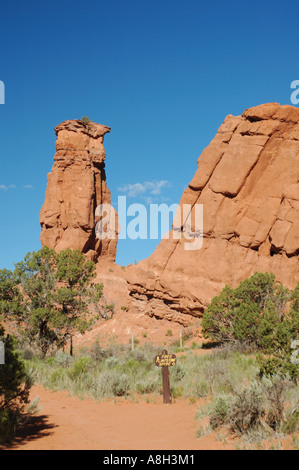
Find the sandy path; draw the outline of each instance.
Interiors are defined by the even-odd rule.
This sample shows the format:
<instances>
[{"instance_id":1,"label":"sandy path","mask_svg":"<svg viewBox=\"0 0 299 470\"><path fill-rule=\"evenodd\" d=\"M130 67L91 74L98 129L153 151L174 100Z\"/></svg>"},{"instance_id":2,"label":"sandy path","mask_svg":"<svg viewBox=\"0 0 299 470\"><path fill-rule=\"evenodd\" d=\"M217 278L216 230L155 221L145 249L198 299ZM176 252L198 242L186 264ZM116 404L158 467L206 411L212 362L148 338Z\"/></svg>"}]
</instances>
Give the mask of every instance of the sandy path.
<instances>
[{"instance_id":1,"label":"sandy path","mask_svg":"<svg viewBox=\"0 0 299 470\"><path fill-rule=\"evenodd\" d=\"M191 405L185 402L178 401L171 405L163 405L162 402L156 403L147 403L143 401L134 403L123 400L117 403L110 401L98 403L92 400L81 400L76 397L69 397L67 392L51 392L39 386L34 386L30 397L40 396L39 405L41 409L34 418L32 423L23 429L9 448L19 450L59 450L64 449L75 450L170 450L233 449L234 445L225 445L213 436L206 436L197 440L196 434L199 424L194 418L200 402Z\"/></svg>"}]
</instances>

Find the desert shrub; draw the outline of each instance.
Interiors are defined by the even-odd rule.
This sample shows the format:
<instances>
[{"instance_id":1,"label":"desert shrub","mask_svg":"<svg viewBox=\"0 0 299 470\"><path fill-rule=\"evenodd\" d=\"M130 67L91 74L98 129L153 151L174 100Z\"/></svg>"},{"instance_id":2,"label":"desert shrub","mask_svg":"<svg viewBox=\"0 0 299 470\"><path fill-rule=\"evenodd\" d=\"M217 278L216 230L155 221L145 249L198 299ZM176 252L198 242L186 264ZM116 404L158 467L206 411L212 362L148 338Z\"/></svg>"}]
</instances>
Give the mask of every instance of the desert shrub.
<instances>
[{"instance_id":1,"label":"desert shrub","mask_svg":"<svg viewBox=\"0 0 299 470\"><path fill-rule=\"evenodd\" d=\"M199 356L195 355L189 356L181 356L175 367L170 368L171 385L175 387L183 386L185 397L204 397L211 395L215 397L223 393L229 393L236 387L245 380L249 380L255 378L259 370L254 358L248 354L241 353L232 349L228 350L218 350L204 356Z\"/></svg>"},{"instance_id":2,"label":"desert shrub","mask_svg":"<svg viewBox=\"0 0 299 470\"><path fill-rule=\"evenodd\" d=\"M94 361L99 362L103 360L107 357L107 353L100 345L99 341L97 340L90 348L89 353L91 357Z\"/></svg>"},{"instance_id":3,"label":"desert shrub","mask_svg":"<svg viewBox=\"0 0 299 470\"><path fill-rule=\"evenodd\" d=\"M77 359L72 366L68 371L68 373L69 377L73 380L77 380L79 378L84 374L86 374L88 370L91 366L91 358L82 356Z\"/></svg>"},{"instance_id":4,"label":"desert shrub","mask_svg":"<svg viewBox=\"0 0 299 470\"><path fill-rule=\"evenodd\" d=\"M208 397L209 387L207 382L203 380L199 380L193 387L193 393L195 397L199 398Z\"/></svg>"},{"instance_id":5,"label":"desert shrub","mask_svg":"<svg viewBox=\"0 0 299 470\"><path fill-rule=\"evenodd\" d=\"M137 393L142 394L147 394L155 392L159 390L161 386L161 380L156 371L152 372L154 373L150 373L145 377L136 383L136 389Z\"/></svg>"},{"instance_id":6,"label":"desert shrub","mask_svg":"<svg viewBox=\"0 0 299 470\"><path fill-rule=\"evenodd\" d=\"M102 396L100 397L107 396L115 396L119 397L127 395L130 389L130 382L129 377L125 374L120 374L115 371L104 371L98 379L97 388L97 395Z\"/></svg>"},{"instance_id":7,"label":"desert shrub","mask_svg":"<svg viewBox=\"0 0 299 470\"><path fill-rule=\"evenodd\" d=\"M37 252L28 253L22 262L16 264L14 272L0 269L0 315L12 322L16 328L21 342L39 350L39 354L43 357L58 350L68 342L78 332L83 333L94 323L95 319L89 316L90 308L100 313L99 302L102 296L103 285L92 283L95 276L95 264L91 261L87 261L80 251L67 249L57 254L54 250L44 247ZM70 351L72 355L72 346Z\"/></svg>"},{"instance_id":8,"label":"desert shrub","mask_svg":"<svg viewBox=\"0 0 299 470\"><path fill-rule=\"evenodd\" d=\"M0 340L5 344L5 364L0 364L0 442L8 442L14 435L18 427L21 423L26 407L29 402L29 393L32 383L32 378L26 371L25 365L16 349L13 338L9 335L5 335L4 330L0 324Z\"/></svg>"},{"instance_id":9,"label":"desert shrub","mask_svg":"<svg viewBox=\"0 0 299 470\"><path fill-rule=\"evenodd\" d=\"M131 352L131 355L136 361L141 362L145 362L147 361L147 357L146 352L141 349L135 349L135 350Z\"/></svg>"},{"instance_id":10,"label":"desert shrub","mask_svg":"<svg viewBox=\"0 0 299 470\"><path fill-rule=\"evenodd\" d=\"M81 122L86 126L90 123L92 122L89 117L85 116L84 115L81 119Z\"/></svg>"},{"instance_id":11,"label":"desert shrub","mask_svg":"<svg viewBox=\"0 0 299 470\"><path fill-rule=\"evenodd\" d=\"M112 342L105 348L106 357L110 357L123 358L126 354L130 352L131 349L129 345L120 344L114 343L116 342Z\"/></svg>"},{"instance_id":12,"label":"desert shrub","mask_svg":"<svg viewBox=\"0 0 299 470\"><path fill-rule=\"evenodd\" d=\"M182 333L182 337L184 341L186 341L194 335L193 330L194 329L190 326L188 327L183 328Z\"/></svg>"},{"instance_id":13,"label":"desert shrub","mask_svg":"<svg viewBox=\"0 0 299 470\"><path fill-rule=\"evenodd\" d=\"M175 367L171 367L170 370L170 376L172 381L177 382L181 381L184 377L186 374L186 368L182 365L179 363L177 363Z\"/></svg>"},{"instance_id":14,"label":"desert shrub","mask_svg":"<svg viewBox=\"0 0 299 470\"><path fill-rule=\"evenodd\" d=\"M263 394L257 382L253 382L249 388L243 388L240 392L236 392L235 396L236 400L234 405L226 419L230 426L230 428L238 434L243 434L257 427L261 426L265 414Z\"/></svg>"},{"instance_id":15,"label":"desert shrub","mask_svg":"<svg viewBox=\"0 0 299 470\"><path fill-rule=\"evenodd\" d=\"M299 372L298 364L293 364L291 361L291 356L290 352L281 351L274 356L269 356L261 354L257 354L257 362L260 368L259 373L260 377L271 377L277 375L284 377L290 377L293 381L298 382Z\"/></svg>"},{"instance_id":16,"label":"desert shrub","mask_svg":"<svg viewBox=\"0 0 299 470\"><path fill-rule=\"evenodd\" d=\"M286 434L290 434L297 433L299 430L299 411L298 407L294 407L288 410L287 410L285 419L283 427L283 432Z\"/></svg>"},{"instance_id":17,"label":"desert shrub","mask_svg":"<svg viewBox=\"0 0 299 470\"><path fill-rule=\"evenodd\" d=\"M295 387L289 380L277 376L270 379L266 378L253 380L246 386L239 387L233 393L217 396L213 401L211 409L209 410L210 424L213 429L224 426L239 436L252 435L259 435L265 438L280 433L291 433L296 431L299 426L299 415L298 400L294 404L289 398L289 392Z\"/></svg>"},{"instance_id":18,"label":"desert shrub","mask_svg":"<svg viewBox=\"0 0 299 470\"><path fill-rule=\"evenodd\" d=\"M203 315L202 327L205 338L210 338L222 345L228 344L260 352L267 356L259 359L262 375L289 374L295 379L298 375L298 367L294 367L291 360L291 346L292 340L299 338L299 284L292 293L277 282L273 274L265 273L255 273L252 277L244 281L235 289L226 286L219 295L212 300L210 305Z\"/></svg>"},{"instance_id":19,"label":"desert shrub","mask_svg":"<svg viewBox=\"0 0 299 470\"><path fill-rule=\"evenodd\" d=\"M183 397L184 392L184 390L183 386L176 386L178 387L171 386L171 394L174 399Z\"/></svg>"},{"instance_id":20,"label":"desert shrub","mask_svg":"<svg viewBox=\"0 0 299 470\"><path fill-rule=\"evenodd\" d=\"M285 316L286 304L290 298L290 294L289 290L281 286L275 279L274 274L262 273L255 273L252 277L244 281L235 289L226 286L223 290L220 295L214 298L204 314L202 325L205 336L213 339L222 344L231 343L241 343L265 351L272 352L276 350L286 343L290 335L290 320L288 316Z\"/></svg>"},{"instance_id":21,"label":"desert shrub","mask_svg":"<svg viewBox=\"0 0 299 470\"><path fill-rule=\"evenodd\" d=\"M110 358L109 356L105 362L105 367L109 369L111 369L115 367L120 364L120 362L119 358L112 356Z\"/></svg>"},{"instance_id":22,"label":"desert shrub","mask_svg":"<svg viewBox=\"0 0 299 470\"><path fill-rule=\"evenodd\" d=\"M129 377L125 374L120 374L122 375L116 377L118 378L112 382L112 392L114 396L118 396L118 397L127 395L130 389L130 381Z\"/></svg>"},{"instance_id":23,"label":"desert shrub","mask_svg":"<svg viewBox=\"0 0 299 470\"><path fill-rule=\"evenodd\" d=\"M55 356L54 359L54 363L64 368L68 368L74 361L73 357L61 351L58 351Z\"/></svg>"},{"instance_id":24,"label":"desert shrub","mask_svg":"<svg viewBox=\"0 0 299 470\"><path fill-rule=\"evenodd\" d=\"M146 356L147 360L155 361L154 360L155 356L161 354L162 350L161 351L161 347L154 345L148 342L147 342L143 344L142 350Z\"/></svg>"},{"instance_id":25,"label":"desert shrub","mask_svg":"<svg viewBox=\"0 0 299 470\"><path fill-rule=\"evenodd\" d=\"M20 347L18 348L21 356L24 360L30 360L37 356L38 355L36 350L34 348L27 345L21 348Z\"/></svg>"},{"instance_id":26,"label":"desert shrub","mask_svg":"<svg viewBox=\"0 0 299 470\"><path fill-rule=\"evenodd\" d=\"M153 366L153 363L150 361L142 361L144 360L139 361L132 357L127 360L119 364L116 369L122 373L128 374L133 377L137 377L138 375L142 375L146 374Z\"/></svg>"},{"instance_id":27,"label":"desert shrub","mask_svg":"<svg viewBox=\"0 0 299 470\"><path fill-rule=\"evenodd\" d=\"M283 320L271 331L271 324L269 327L269 335L272 335L272 353L274 349L275 354L270 355L260 354L257 357L258 364L260 365L260 376L273 376L275 375L286 376L297 382L299 377L299 367L298 362L299 356L295 357L296 361L292 356L293 351L292 346L293 340L299 339L299 282L291 296L291 301L289 310L286 313Z\"/></svg>"},{"instance_id":28,"label":"desert shrub","mask_svg":"<svg viewBox=\"0 0 299 470\"><path fill-rule=\"evenodd\" d=\"M213 404L213 406L210 412L210 424L212 429L216 429L217 427L222 426L227 423L228 419L229 419L231 414L233 403L233 395L221 395L216 398Z\"/></svg>"},{"instance_id":29,"label":"desert shrub","mask_svg":"<svg viewBox=\"0 0 299 470\"><path fill-rule=\"evenodd\" d=\"M63 384L67 383L66 382L66 373L64 368L62 367L57 367L57 368L50 372L50 373L45 380L44 384L51 389L55 390L59 389L63 389Z\"/></svg>"}]
</instances>

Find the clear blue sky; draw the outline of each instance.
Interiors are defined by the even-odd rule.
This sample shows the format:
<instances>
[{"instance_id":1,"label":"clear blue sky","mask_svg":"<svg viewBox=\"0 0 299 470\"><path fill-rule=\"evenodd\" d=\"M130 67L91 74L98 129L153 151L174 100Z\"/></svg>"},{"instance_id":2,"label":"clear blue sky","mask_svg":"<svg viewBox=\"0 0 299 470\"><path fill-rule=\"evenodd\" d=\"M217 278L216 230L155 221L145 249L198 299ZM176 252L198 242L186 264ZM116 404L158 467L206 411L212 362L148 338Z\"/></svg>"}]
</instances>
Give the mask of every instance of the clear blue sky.
<instances>
[{"instance_id":1,"label":"clear blue sky","mask_svg":"<svg viewBox=\"0 0 299 470\"><path fill-rule=\"evenodd\" d=\"M39 213L44 200L46 177L52 166L55 149L54 127L64 120L88 116L96 122L110 126L112 131L105 139L107 178L114 203L119 195L129 194L130 202L161 201L177 202L196 170L196 161L203 148L209 143L227 114L240 115L246 108L267 102L290 104L290 83L298 78L299 30L298 26L299 0L204 1L198 0L105 0L65 0L37 1L11 0L1 3L0 56L0 80L5 83L6 103L0 106L0 268L10 268L28 252L40 249ZM117 261L122 265L147 257L157 245L157 241L137 241L123 240L119 243Z\"/></svg>"}]
</instances>

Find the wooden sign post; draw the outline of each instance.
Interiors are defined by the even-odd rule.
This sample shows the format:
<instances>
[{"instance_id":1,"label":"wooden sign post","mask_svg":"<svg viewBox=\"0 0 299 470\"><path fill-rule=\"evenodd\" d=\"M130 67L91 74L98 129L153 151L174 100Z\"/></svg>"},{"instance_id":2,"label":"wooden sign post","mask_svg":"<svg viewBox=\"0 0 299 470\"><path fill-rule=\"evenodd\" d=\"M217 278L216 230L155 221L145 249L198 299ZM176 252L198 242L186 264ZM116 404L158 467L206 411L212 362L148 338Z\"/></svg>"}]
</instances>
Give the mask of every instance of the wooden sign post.
<instances>
[{"instance_id":1,"label":"wooden sign post","mask_svg":"<svg viewBox=\"0 0 299 470\"><path fill-rule=\"evenodd\" d=\"M171 392L170 390L169 371L168 367L170 366L174 366L176 363L176 356L173 354L168 354L167 350L163 350L161 355L156 356L155 361L155 365L162 368L163 390L163 403L166 404L171 404L172 402Z\"/></svg>"}]
</instances>

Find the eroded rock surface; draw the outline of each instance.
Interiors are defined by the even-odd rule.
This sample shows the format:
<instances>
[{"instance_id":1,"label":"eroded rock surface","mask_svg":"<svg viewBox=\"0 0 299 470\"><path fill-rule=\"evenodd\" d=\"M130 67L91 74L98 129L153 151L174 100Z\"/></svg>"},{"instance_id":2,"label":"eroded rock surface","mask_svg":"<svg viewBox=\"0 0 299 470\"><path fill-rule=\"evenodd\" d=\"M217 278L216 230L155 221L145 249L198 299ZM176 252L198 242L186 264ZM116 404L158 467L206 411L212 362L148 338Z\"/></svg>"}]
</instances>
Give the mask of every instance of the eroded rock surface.
<instances>
[{"instance_id":1,"label":"eroded rock surface","mask_svg":"<svg viewBox=\"0 0 299 470\"><path fill-rule=\"evenodd\" d=\"M198 168L191 182L183 194L180 204L192 204L191 221L196 204L203 204L203 244L200 250L186 250L186 243L194 243L195 240L175 239L174 234L182 231L187 218L175 223L169 238L162 241L150 257L128 270L129 288L137 309L158 318L168 318L185 324L189 315L200 315L213 297L218 294L226 284L236 287L240 282L257 271L274 273L277 279L290 288L294 288L299 280L299 109L287 105L282 106L277 103L271 103L248 109L240 116L227 116L214 138L198 159ZM190 231L194 228L191 222Z\"/></svg>"},{"instance_id":2,"label":"eroded rock surface","mask_svg":"<svg viewBox=\"0 0 299 470\"><path fill-rule=\"evenodd\" d=\"M48 175L47 187L44 204L40 213L41 233L41 244L59 251L69 248L81 250L88 258L96 260L100 257L114 262L116 255L117 238L110 240L98 240L95 234L95 228L98 221L95 215L96 208L101 204L110 204L111 199L109 190L106 183L105 164L105 152L103 144L104 135L110 131L109 127L91 122L86 124L78 120L68 120L54 128L57 136L53 169Z\"/></svg>"}]
</instances>

